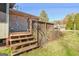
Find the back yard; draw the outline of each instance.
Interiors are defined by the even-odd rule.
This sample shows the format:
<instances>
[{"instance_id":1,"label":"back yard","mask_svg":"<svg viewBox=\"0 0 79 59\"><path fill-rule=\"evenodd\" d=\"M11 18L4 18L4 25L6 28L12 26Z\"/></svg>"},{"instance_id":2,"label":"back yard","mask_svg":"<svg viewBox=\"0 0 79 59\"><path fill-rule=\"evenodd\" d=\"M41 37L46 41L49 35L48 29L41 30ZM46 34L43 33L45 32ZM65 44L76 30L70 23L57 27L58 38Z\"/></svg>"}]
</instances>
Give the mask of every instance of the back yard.
<instances>
[{"instance_id":1,"label":"back yard","mask_svg":"<svg viewBox=\"0 0 79 59\"><path fill-rule=\"evenodd\" d=\"M73 33L75 32L69 31L71 32L67 32L63 34L65 35L57 40L52 41L47 43L43 48L38 48L33 50L29 52L26 52L20 55L25 56L79 56L79 32Z\"/></svg>"}]
</instances>

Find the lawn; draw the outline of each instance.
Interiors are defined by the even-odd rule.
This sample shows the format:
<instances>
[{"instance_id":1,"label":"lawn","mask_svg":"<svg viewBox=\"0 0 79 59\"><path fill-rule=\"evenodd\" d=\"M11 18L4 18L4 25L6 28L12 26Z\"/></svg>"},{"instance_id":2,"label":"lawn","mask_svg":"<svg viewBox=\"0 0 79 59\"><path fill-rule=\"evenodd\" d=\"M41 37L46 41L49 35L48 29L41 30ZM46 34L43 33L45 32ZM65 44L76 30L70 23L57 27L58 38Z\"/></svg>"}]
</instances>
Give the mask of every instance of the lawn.
<instances>
[{"instance_id":1,"label":"lawn","mask_svg":"<svg viewBox=\"0 0 79 59\"><path fill-rule=\"evenodd\" d=\"M41 47L36 49L29 52L24 52L26 53L21 54L21 56L79 56L79 32L73 33L75 32L65 32L63 37L60 38L56 40L49 42L42 48Z\"/></svg>"},{"instance_id":2,"label":"lawn","mask_svg":"<svg viewBox=\"0 0 79 59\"><path fill-rule=\"evenodd\" d=\"M6 47L2 47L4 48L0 48L0 55L9 56L11 55L11 49Z\"/></svg>"}]
</instances>

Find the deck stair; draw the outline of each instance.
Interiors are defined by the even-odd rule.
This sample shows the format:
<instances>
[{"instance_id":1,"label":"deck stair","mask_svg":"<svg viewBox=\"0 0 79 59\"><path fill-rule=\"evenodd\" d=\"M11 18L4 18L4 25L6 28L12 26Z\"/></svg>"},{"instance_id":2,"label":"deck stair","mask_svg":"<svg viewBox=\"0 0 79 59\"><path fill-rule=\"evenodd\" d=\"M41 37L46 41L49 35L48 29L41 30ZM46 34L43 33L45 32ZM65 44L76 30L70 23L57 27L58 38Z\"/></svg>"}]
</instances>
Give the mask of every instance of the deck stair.
<instances>
[{"instance_id":1,"label":"deck stair","mask_svg":"<svg viewBox=\"0 0 79 59\"><path fill-rule=\"evenodd\" d=\"M37 42L37 41L32 34L28 33L26 34L10 34L9 41L9 45L11 48L11 52L12 50L11 55L16 55L23 52L30 50L34 48L38 47Z\"/></svg>"}]
</instances>

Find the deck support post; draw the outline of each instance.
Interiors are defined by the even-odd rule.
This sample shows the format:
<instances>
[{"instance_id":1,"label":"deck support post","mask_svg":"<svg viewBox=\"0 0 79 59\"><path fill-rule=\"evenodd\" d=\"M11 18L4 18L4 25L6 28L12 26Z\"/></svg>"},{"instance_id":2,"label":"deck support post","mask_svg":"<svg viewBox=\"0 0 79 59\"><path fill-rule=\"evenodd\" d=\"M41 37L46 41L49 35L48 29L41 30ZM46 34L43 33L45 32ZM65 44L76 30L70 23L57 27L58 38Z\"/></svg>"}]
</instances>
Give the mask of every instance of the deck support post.
<instances>
[{"instance_id":1,"label":"deck support post","mask_svg":"<svg viewBox=\"0 0 79 59\"><path fill-rule=\"evenodd\" d=\"M30 33L32 33L32 20L30 18L30 25L29 23L30 27Z\"/></svg>"}]
</instances>

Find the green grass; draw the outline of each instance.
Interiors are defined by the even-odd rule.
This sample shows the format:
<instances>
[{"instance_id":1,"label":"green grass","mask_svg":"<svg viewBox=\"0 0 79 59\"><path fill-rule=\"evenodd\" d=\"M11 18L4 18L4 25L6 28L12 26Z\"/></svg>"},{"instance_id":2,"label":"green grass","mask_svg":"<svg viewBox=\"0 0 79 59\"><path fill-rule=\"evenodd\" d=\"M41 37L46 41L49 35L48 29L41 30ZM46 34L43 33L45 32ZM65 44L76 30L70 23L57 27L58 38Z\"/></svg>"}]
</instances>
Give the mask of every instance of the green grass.
<instances>
[{"instance_id":1,"label":"green grass","mask_svg":"<svg viewBox=\"0 0 79 59\"><path fill-rule=\"evenodd\" d=\"M53 42L48 42L43 48L39 48L31 51L30 52L26 52L20 55L25 56L79 56L79 32L75 33L71 32L67 32L63 35L65 36L60 38L60 39L52 41Z\"/></svg>"},{"instance_id":2,"label":"green grass","mask_svg":"<svg viewBox=\"0 0 79 59\"><path fill-rule=\"evenodd\" d=\"M11 54L11 49L6 47L2 49L0 49L0 54L6 54L10 56Z\"/></svg>"}]
</instances>

